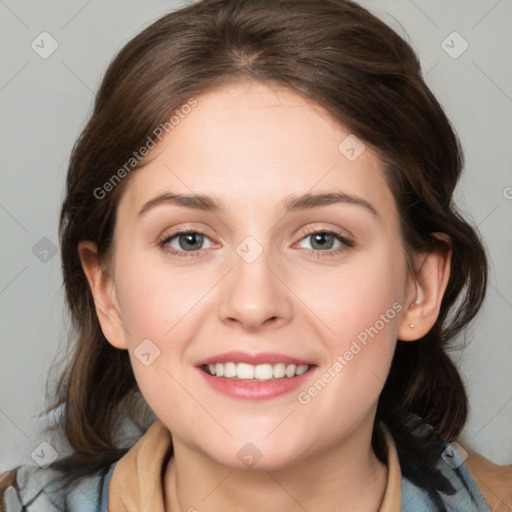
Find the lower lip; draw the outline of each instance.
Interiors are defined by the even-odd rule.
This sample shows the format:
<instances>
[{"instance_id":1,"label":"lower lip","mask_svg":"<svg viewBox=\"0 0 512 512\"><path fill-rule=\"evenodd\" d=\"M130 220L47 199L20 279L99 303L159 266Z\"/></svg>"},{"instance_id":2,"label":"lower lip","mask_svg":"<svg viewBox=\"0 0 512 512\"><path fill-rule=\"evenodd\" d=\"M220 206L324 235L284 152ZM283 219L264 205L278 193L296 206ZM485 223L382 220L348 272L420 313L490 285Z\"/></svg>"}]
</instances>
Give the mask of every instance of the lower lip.
<instances>
[{"instance_id":1,"label":"lower lip","mask_svg":"<svg viewBox=\"0 0 512 512\"><path fill-rule=\"evenodd\" d=\"M203 377L208 385L217 391L229 396L241 399L260 400L273 398L290 392L300 387L309 378L316 367L314 365L304 374L290 378L286 377L268 381L248 381L231 379L223 377L216 377L210 375L199 368L196 369Z\"/></svg>"}]
</instances>

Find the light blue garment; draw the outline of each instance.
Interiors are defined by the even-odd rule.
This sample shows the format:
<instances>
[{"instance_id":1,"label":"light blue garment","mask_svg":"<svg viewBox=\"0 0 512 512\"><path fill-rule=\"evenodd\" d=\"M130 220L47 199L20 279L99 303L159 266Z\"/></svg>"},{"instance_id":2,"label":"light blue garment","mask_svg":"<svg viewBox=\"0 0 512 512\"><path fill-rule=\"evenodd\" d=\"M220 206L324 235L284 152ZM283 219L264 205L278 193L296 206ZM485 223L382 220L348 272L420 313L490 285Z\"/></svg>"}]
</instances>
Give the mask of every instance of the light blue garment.
<instances>
[{"instance_id":1,"label":"light blue garment","mask_svg":"<svg viewBox=\"0 0 512 512\"><path fill-rule=\"evenodd\" d=\"M448 512L492 512L470 474L460 458L456 451L452 450L450 445L446 442L445 449L450 451L453 467L448 464L443 458L439 459L437 466L438 471L448 480L451 485L453 493L450 494L439 491L440 498L445 507ZM401 512L438 512L439 509L425 490L417 486L411 482L402 475L402 501Z\"/></svg>"},{"instance_id":2,"label":"light blue garment","mask_svg":"<svg viewBox=\"0 0 512 512\"><path fill-rule=\"evenodd\" d=\"M49 468L43 469L38 466L20 466L17 471L17 485L8 487L4 494L7 512L108 512L108 488L115 463L113 463L105 474L80 479L65 492L59 489L59 483L61 479L61 474Z\"/></svg>"},{"instance_id":3,"label":"light blue garment","mask_svg":"<svg viewBox=\"0 0 512 512\"><path fill-rule=\"evenodd\" d=\"M101 475L81 479L65 493L58 490L59 474L50 468L46 469L29 466L19 467L17 473L17 486L8 487L4 495L7 512L108 512L108 489L115 462ZM437 467L438 473L448 481L449 492L439 492L440 499L448 512L491 512L480 491L456 452L453 452L452 463L453 467L440 457ZM402 503L401 512L437 512L440 510L426 491L411 482L402 475ZM450 445L446 444L446 450L450 449Z\"/></svg>"}]
</instances>

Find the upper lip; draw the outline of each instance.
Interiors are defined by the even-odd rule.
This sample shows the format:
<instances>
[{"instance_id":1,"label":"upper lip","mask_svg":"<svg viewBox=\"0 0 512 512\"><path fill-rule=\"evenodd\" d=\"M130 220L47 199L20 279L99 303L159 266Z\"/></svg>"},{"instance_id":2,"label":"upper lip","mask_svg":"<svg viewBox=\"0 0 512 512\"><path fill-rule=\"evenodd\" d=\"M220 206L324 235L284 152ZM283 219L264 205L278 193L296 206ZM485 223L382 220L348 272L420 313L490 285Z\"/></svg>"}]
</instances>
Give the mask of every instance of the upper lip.
<instances>
[{"instance_id":1,"label":"upper lip","mask_svg":"<svg viewBox=\"0 0 512 512\"><path fill-rule=\"evenodd\" d=\"M285 363L283 364L308 365L312 366L314 364L308 361L282 354L268 352L253 354L236 351L232 351L216 355L200 361L197 364L197 366L208 365L210 364L231 362L236 363L245 363L255 365L267 363L272 364Z\"/></svg>"}]
</instances>

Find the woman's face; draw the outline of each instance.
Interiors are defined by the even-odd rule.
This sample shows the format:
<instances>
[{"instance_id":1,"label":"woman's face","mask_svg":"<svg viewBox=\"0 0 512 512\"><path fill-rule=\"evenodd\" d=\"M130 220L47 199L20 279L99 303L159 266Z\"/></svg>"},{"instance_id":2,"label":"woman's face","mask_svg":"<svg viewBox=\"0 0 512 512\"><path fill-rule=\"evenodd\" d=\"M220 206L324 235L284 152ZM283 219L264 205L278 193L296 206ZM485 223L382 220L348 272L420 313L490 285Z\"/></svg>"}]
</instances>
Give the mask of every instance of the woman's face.
<instances>
[{"instance_id":1,"label":"woman's face","mask_svg":"<svg viewBox=\"0 0 512 512\"><path fill-rule=\"evenodd\" d=\"M172 432L174 439L228 467L257 461L260 468L286 467L304 457L318 455L360 431L371 429L380 392L386 380L410 291L397 209L377 156L327 115L324 110L287 89L271 87L257 82L240 82L211 91L197 98L197 104L159 144L149 164L136 172L120 201L117 218L111 294L122 329L112 327L107 336L114 346L128 349L139 388L153 410ZM216 375L206 373L210 363ZM188 199L171 199L182 194Z\"/></svg>"}]
</instances>

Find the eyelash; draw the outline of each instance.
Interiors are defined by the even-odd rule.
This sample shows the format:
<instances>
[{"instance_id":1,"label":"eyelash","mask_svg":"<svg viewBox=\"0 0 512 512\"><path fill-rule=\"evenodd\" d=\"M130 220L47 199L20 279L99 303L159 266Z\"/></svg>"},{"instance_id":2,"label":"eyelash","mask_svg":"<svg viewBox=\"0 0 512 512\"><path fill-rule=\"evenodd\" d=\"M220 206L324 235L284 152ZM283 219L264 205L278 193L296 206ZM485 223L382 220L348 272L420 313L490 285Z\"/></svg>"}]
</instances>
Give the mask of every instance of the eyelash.
<instances>
[{"instance_id":1,"label":"eyelash","mask_svg":"<svg viewBox=\"0 0 512 512\"><path fill-rule=\"evenodd\" d=\"M354 246L353 241L345 237L336 231L327 229L314 229L305 233L300 240L300 241L314 234L325 234L334 236L334 237L343 244L336 249L330 249L325 251L310 249L307 250L307 254L312 257L331 257L339 254ZM203 236L209 238L206 234L199 230L190 229L188 230L179 231L170 235L167 235L159 241L158 246L170 256L187 257L187 258L199 256L203 250L191 251L176 251L165 246L177 236L189 234L198 234Z\"/></svg>"}]
</instances>

